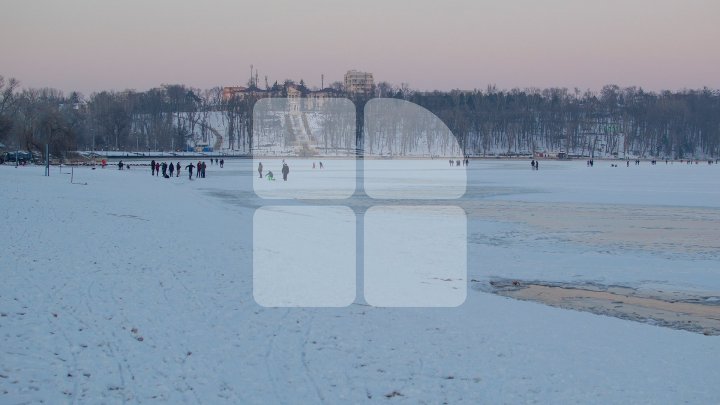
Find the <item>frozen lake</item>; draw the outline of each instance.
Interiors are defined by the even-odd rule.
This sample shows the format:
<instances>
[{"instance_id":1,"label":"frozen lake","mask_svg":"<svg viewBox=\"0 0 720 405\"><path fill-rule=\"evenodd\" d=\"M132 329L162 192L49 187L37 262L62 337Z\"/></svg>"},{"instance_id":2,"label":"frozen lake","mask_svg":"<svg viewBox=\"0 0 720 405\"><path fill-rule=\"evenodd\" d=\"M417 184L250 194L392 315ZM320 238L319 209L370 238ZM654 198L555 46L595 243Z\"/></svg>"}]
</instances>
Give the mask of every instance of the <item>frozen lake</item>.
<instances>
[{"instance_id":1,"label":"frozen lake","mask_svg":"<svg viewBox=\"0 0 720 405\"><path fill-rule=\"evenodd\" d=\"M365 165L328 159L322 172L306 161L290 161L289 182L282 182L280 160L262 161L279 180L260 179L252 160L227 160L223 169L208 165L207 178L190 181L185 174L171 179L154 178L144 167L127 170L75 168L72 185L68 168L53 168L50 178L42 177L43 168L0 166L4 252L0 272L0 402L134 403L164 401L174 403L462 402L706 403L720 400L719 338L510 299L459 285L496 278L613 284L639 288L692 291L720 296L720 166L668 164L610 167L610 162L541 162L537 172L525 161L471 161L469 168L453 167L442 161L378 161ZM291 281L293 268L312 270L320 283L275 283L253 275L253 256L282 261L280 278ZM279 296L293 302L292 288L318 288L317 300L338 304L331 308L272 308ZM455 273L416 279L419 273L400 274L391 270L410 262L416 267ZM440 291L438 308L415 308L411 305ZM327 254L354 247L360 238L372 238L358 252ZM326 265L310 269L302 264L321 258ZM264 224L260 233L253 233L254 220ZM257 295L257 281L264 281L262 295ZM463 258L467 261L466 277L460 272ZM466 252L457 249L464 237ZM296 216L303 220L276 220Z\"/></svg>"},{"instance_id":2,"label":"frozen lake","mask_svg":"<svg viewBox=\"0 0 720 405\"><path fill-rule=\"evenodd\" d=\"M270 182L255 178L251 187L264 198L255 198L248 183L241 181L235 189L222 186L205 192L223 196L235 205L253 207L269 204L295 204L294 200L277 203L276 198L302 198L302 205L340 205L350 207L361 217L368 208L376 206L448 205L461 207L467 215L469 277L477 279L497 277L576 282L580 280L610 284L620 283L637 288L671 285L675 288L720 292L720 215L720 165L661 163L612 167L610 162L597 161L593 168L582 162L542 161L540 170L532 172L528 161L475 160L467 167L450 167L445 159L398 161L372 160L361 163L332 160L325 162L325 170L312 169L312 161L288 161L293 169L289 182ZM432 236L432 245L450 242L440 232ZM242 177L247 170L239 162L232 168ZM267 168L282 163L273 160L264 162ZM448 245L447 254L452 257L454 248ZM417 222L416 229L422 233L422 224Z\"/></svg>"}]
</instances>

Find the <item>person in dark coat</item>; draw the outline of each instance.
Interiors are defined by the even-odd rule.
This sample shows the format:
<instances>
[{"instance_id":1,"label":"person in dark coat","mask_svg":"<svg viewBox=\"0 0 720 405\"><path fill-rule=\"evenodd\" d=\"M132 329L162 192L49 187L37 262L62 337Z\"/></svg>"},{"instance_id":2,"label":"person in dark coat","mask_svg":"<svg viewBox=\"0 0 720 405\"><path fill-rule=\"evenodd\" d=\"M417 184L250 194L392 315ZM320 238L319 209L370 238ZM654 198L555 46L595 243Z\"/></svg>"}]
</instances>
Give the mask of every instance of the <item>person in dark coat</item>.
<instances>
[{"instance_id":1,"label":"person in dark coat","mask_svg":"<svg viewBox=\"0 0 720 405\"><path fill-rule=\"evenodd\" d=\"M176 165L176 177L179 177L181 170L181 166L179 160Z\"/></svg>"},{"instance_id":2,"label":"person in dark coat","mask_svg":"<svg viewBox=\"0 0 720 405\"><path fill-rule=\"evenodd\" d=\"M193 171L193 170L195 167L195 166L191 163L185 167L188 169L189 176L189 179L192 179Z\"/></svg>"},{"instance_id":3,"label":"person in dark coat","mask_svg":"<svg viewBox=\"0 0 720 405\"><path fill-rule=\"evenodd\" d=\"M122 161L121 160L118 164L118 166L119 170L123 170L124 165Z\"/></svg>"},{"instance_id":4,"label":"person in dark coat","mask_svg":"<svg viewBox=\"0 0 720 405\"><path fill-rule=\"evenodd\" d=\"M259 178L261 178L262 180L263 174L262 176L263 170L263 166L261 162L259 162L258 167Z\"/></svg>"},{"instance_id":5,"label":"person in dark coat","mask_svg":"<svg viewBox=\"0 0 720 405\"><path fill-rule=\"evenodd\" d=\"M220 168L223 168L224 166L224 159L220 159Z\"/></svg>"},{"instance_id":6,"label":"person in dark coat","mask_svg":"<svg viewBox=\"0 0 720 405\"><path fill-rule=\"evenodd\" d=\"M206 162L203 161L201 164L201 177L204 178L205 178L206 168Z\"/></svg>"},{"instance_id":7,"label":"person in dark coat","mask_svg":"<svg viewBox=\"0 0 720 405\"><path fill-rule=\"evenodd\" d=\"M161 165L162 176L165 178L167 177L167 163L165 162L164 161Z\"/></svg>"},{"instance_id":8,"label":"person in dark coat","mask_svg":"<svg viewBox=\"0 0 720 405\"><path fill-rule=\"evenodd\" d=\"M155 162L156 161L152 160L150 166L151 164L151 172L154 177L155 174Z\"/></svg>"},{"instance_id":9,"label":"person in dark coat","mask_svg":"<svg viewBox=\"0 0 720 405\"><path fill-rule=\"evenodd\" d=\"M287 181L287 177L289 173L289 165L288 167L287 163L284 163L282 168L283 180L286 181Z\"/></svg>"},{"instance_id":10,"label":"person in dark coat","mask_svg":"<svg viewBox=\"0 0 720 405\"><path fill-rule=\"evenodd\" d=\"M170 163L168 168L169 170L169 177L173 177L174 168L174 164Z\"/></svg>"}]
</instances>

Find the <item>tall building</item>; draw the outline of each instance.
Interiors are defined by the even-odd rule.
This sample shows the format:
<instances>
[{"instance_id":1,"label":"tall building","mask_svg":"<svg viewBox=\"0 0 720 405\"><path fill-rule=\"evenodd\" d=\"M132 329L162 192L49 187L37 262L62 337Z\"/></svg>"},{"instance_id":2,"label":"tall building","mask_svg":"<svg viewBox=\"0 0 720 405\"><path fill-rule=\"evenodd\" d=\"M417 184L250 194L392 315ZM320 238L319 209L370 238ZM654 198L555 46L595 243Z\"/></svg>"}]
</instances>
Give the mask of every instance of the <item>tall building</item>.
<instances>
[{"instance_id":1,"label":"tall building","mask_svg":"<svg viewBox=\"0 0 720 405\"><path fill-rule=\"evenodd\" d=\"M360 72L355 70L351 70L346 73L344 77L344 81L345 91L352 93L371 93L373 89L374 85L374 81L372 73Z\"/></svg>"}]
</instances>

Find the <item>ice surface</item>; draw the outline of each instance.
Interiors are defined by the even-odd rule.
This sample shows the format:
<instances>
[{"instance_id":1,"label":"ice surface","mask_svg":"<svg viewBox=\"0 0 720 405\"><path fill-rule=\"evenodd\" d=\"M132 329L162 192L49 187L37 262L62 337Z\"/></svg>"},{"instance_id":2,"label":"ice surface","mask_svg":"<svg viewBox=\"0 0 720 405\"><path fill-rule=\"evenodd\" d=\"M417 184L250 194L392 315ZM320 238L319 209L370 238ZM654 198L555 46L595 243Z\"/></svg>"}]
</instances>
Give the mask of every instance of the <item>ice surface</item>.
<instances>
[{"instance_id":1,"label":"ice surface","mask_svg":"<svg viewBox=\"0 0 720 405\"><path fill-rule=\"evenodd\" d=\"M253 163L254 180L252 184L254 192L260 197L268 199L342 199L350 197L356 190L356 162L352 160L333 160L292 158L284 159L254 158ZM284 161L289 167L288 181L284 181L282 175L282 166ZM258 166L261 162L263 166L263 178L259 177ZM272 171L275 180L271 181L266 178L268 171ZM324 168L319 167L321 161Z\"/></svg>"},{"instance_id":2,"label":"ice surface","mask_svg":"<svg viewBox=\"0 0 720 405\"><path fill-rule=\"evenodd\" d=\"M0 403L57 402L81 403L164 402L175 403L317 403L321 402L492 403L542 402L563 403L715 403L720 397L719 338L509 299L469 289L464 304L453 308L376 308L364 303L361 272L356 279L356 302L345 308L263 308L253 299L253 215L273 201L258 197L253 188L255 168L251 160L226 161L225 169L209 165L207 179L155 178L144 170L74 168L74 184L70 184L69 168L53 168L51 177L42 177L43 168L0 166L2 259L0 269ZM531 172L529 162L470 161L464 197L438 203L459 206L468 214L468 279L483 279L500 276L661 286L666 289L719 290L720 166L663 164L611 168L609 162L596 161L593 169L580 162L540 162L540 171ZM413 200L329 199L327 205L349 206L357 216L373 205L409 205ZM284 240L271 234L259 249L280 249ZM326 202L311 199L287 203L294 208L324 206ZM428 170L449 170L447 160L425 161ZM295 187L300 176L293 168L287 185L275 180L273 187ZM322 241L331 252L337 239L330 233ZM448 239L437 237L438 249L452 245ZM308 239L315 242L322 237L307 229ZM331 164L322 175L333 176Z\"/></svg>"},{"instance_id":3,"label":"ice surface","mask_svg":"<svg viewBox=\"0 0 720 405\"><path fill-rule=\"evenodd\" d=\"M289 207L277 206L258 209L254 214L253 223L253 295L256 302L267 307L342 307L352 304L355 299L355 216L349 207ZM332 249L328 248L328 240L332 240Z\"/></svg>"},{"instance_id":4,"label":"ice surface","mask_svg":"<svg viewBox=\"0 0 720 405\"><path fill-rule=\"evenodd\" d=\"M365 215L364 234L364 291L367 302L374 306L397 307L452 307L461 305L466 300L467 272L467 224L465 212L461 208L452 206L379 206L369 208Z\"/></svg>"},{"instance_id":5,"label":"ice surface","mask_svg":"<svg viewBox=\"0 0 720 405\"><path fill-rule=\"evenodd\" d=\"M368 159L363 162L364 189L369 196L376 199L398 199L402 200L413 199L456 199L461 197L466 193L467 175L464 167L450 166L447 160L440 159L432 161L432 166L428 165L426 160L382 160Z\"/></svg>"}]
</instances>

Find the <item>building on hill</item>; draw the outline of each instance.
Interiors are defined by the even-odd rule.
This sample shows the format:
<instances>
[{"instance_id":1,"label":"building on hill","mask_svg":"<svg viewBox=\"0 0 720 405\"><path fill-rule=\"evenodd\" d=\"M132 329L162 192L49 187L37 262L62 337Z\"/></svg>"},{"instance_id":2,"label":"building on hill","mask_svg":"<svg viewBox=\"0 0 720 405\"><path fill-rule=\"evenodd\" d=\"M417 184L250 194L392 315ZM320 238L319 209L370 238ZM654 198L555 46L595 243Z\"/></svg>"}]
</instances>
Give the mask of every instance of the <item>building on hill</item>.
<instances>
[{"instance_id":1,"label":"building on hill","mask_svg":"<svg viewBox=\"0 0 720 405\"><path fill-rule=\"evenodd\" d=\"M304 86L289 81L284 84L276 85L268 89L261 89L255 86L248 87L238 86L233 86L223 87L222 92L223 100L227 102L233 98L242 99L249 97L261 98L274 97L278 98L285 97L289 99L291 103L298 104L301 99L309 108L318 108L325 104L326 99L342 97L343 93L337 90L330 88L326 88L318 90L311 90Z\"/></svg>"},{"instance_id":2,"label":"building on hill","mask_svg":"<svg viewBox=\"0 0 720 405\"><path fill-rule=\"evenodd\" d=\"M328 99L342 97L343 95L340 91L330 88L326 88L321 90L311 91L305 96L309 99L308 104L312 108L321 108L325 103Z\"/></svg>"},{"instance_id":3,"label":"building on hill","mask_svg":"<svg viewBox=\"0 0 720 405\"><path fill-rule=\"evenodd\" d=\"M274 94L273 90L267 90L261 89L254 85L248 87L237 86L233 87L223 87L223 101L229 101L230 99L237 98L242 99L251 96L258 98L273 97L278 97L278 95Z\"/></svg>"},{"instance_id":4,"label":"building on hill","mask_svg":"<svg viewBox=\"0 0 720 405\"><path fill-rule=\"evenodd\" d=\"M226 87L223 87L222 92L222 96L224 101L227 101L237 96L247 89L246 87L240 86L230 86Z\"/></svg>"},{"instance_id":5,"label":"building on hill","mask_svg":"<svg viewBox=\"0 0 720 405\"><path fill-rule=\"evenodd\" d=\"M372 93L374 88L374 81L372 73L362 72L355 70L349 70L344 77L344 87L347 92L353 94L361 93L368 94Z\"/></svg>"}]
</instances>

